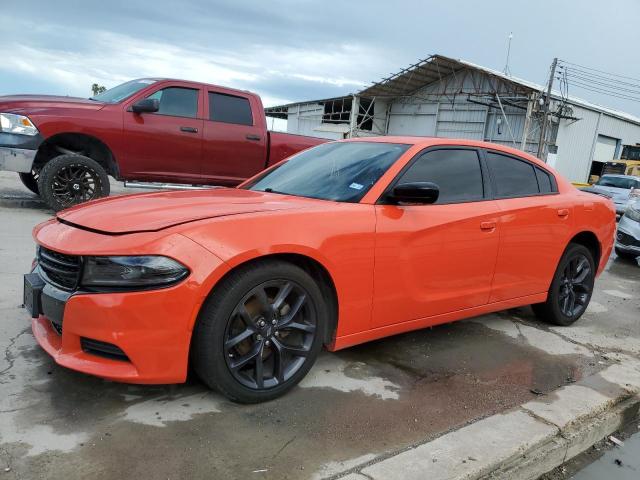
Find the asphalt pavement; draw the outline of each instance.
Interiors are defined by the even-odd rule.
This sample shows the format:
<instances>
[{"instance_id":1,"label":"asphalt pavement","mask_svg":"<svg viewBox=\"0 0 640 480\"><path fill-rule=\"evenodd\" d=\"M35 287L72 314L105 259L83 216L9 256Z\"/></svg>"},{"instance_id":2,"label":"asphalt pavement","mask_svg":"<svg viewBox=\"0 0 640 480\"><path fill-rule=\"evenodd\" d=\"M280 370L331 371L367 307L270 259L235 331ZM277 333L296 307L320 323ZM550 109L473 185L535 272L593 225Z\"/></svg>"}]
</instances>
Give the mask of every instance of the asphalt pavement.
<instances>
[{"instance_id":1,"label":"asphalt pavement","mask_svg":"<svg viewBox=\"0 0 640 480\"><path fill-rule=\"evenodd\" d=\"M30 267L34 251L31 229L52 214L18 183L14 174L0 173L0 352L0 478L215 478L296 479L337 477L500 413L548 395L623 362L625 357L640 359L640 267L613 257L597 284L590 308L578 324L568 328L550 327L537 321L529 308L521 308L388 338L335 353L324 353L306 379L287 396L265 404L249 406L235 405L193 379L180 386L137 386L109 382L58 367L34 342L27 313L21 306L22 276ZM459 458L445 458L440 461L458 463ZM115 185L115 193L130 193Z\"/></svg>"}]
</instances>

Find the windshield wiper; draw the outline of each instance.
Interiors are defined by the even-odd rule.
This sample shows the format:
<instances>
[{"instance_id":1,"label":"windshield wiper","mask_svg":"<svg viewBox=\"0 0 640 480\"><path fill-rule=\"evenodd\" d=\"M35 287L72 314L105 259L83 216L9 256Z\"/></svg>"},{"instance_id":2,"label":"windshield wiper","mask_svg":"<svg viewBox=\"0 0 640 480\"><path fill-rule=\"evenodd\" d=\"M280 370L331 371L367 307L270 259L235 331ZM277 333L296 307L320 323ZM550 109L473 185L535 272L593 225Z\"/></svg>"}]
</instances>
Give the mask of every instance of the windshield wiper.
<instances>
[{"instance_id":1,"label":"windshield wiper","mask_svg":"<svg viewBox=\"0 0 640 480\"><path fill-rule=\"evenodd\" d=\"M289 195L289 193L275 190L269 187L268 187L264 189L263 192L270 193L274 193L278 194Z\"/></svg>"}]
</instances>

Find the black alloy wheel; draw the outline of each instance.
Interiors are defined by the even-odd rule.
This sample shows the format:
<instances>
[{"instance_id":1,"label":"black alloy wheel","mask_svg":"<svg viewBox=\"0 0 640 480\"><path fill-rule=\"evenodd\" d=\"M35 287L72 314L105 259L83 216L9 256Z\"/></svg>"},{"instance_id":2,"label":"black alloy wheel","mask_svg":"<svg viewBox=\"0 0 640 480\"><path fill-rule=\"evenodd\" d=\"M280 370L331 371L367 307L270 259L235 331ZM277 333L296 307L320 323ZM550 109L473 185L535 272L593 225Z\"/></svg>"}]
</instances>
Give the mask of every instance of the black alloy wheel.
<instances>
[{"instance_id":1,"label":"black alloy wheel","mask_svg":"<svg viewBox=\"0 0 640 480\"><path fill-rule=\"evenodd\" d=\"M285 383L289 379L301 368L311 351L317 331L317 315L304 289L293 281L285 280L271 280L255 287L237 304L230 317L224 337L224 348L227 365L235 379L244 386L256 390L272 388Z\"/></svg>"},{"instance_id":2,"label":"black alloy wheel","mask_svg":"<svg viewBox=\"0 0 640 480\"><path fill-rule=\"evenodd\" d=\"M101 165L89 157L73 154L64 154L49 160L41 170L38 180L38 188L41 196L48 206L57 211L91 200L109 195L110 188L107 173Z\"/></svg>"},{"instance_id":3,"label":"black alloy wheel","mask_svg":"<svg viewBox=\"0 0 640 480\"><path fill-rule=\"evenodd\" d=\"M592 296L595 279L596 267L593 254L588 248L580 244L571 243L566 249L558 265L549 289L546 302L538 304L532 306L535 314L544 321L557 325L564 326L570 325L580 318L586 310Z\"/></svg>"},{"instance_id":4,"label":"black alloy wheel","mask_svg":"<svg viewBox=\"0 0 640 480\"><path fill-rule=\"evenodd\" d=\"M60 204L65 207L90 200L94 198L96 190L96 176L92 170L83 165L72 165L60 169L54 177L54 181L52 187L53 195Z\"/></svg>"},{"instance_id":5,"label":"black alloy wheel","mask_svg":"<svg viewBox=\"0 0 640 480\"><path fill-rule=\"evenodd\" d=\"M215 286L199 313L192 337L190 356L193 369L204 383L236 402L245 403L257 403L277 398L295 386L312 367L326 339L331 336L326 327L335 323L328 318L332 309L315 278L301 267L280 259L262 259L236 268Z\"/></svg>"},{"instance_id":6,"label":"black alloy wheel","mask_svg":"<svg viewBox=\"0 0 640 480\"><path fill-rule=\"evenodd\" d=\"M559 286L558 303L562 313L568 317L572 317L582 314L586 308L590 297L593 284L593 273L588 258L583 254L576 254L566 265L562 274Z\"/></svg>"}]
</instances>

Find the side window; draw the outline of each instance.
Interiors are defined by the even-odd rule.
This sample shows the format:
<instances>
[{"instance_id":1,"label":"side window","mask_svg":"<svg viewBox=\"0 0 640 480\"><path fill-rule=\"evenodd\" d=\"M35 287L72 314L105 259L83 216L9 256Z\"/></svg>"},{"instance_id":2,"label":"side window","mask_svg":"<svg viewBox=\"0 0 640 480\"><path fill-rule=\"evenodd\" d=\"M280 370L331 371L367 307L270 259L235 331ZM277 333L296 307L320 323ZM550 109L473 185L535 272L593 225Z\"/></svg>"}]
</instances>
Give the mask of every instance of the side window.
<instances>
[{"instance_id":1,"label":"side window","mask_svg":"<svg viewBox=\"0 0 640 480\"><path fill-rule=\"evenodd\" d=\"M499 154L492 152L487 152L487 162L489 170L495 182L496 198L504 198L534 195L539 193L538 182L535 170L533 165L527 162L508 156Z\"/></svg>"},{"instance_id":2,"label":"side window","mask_svg":"<svg viewBox=\"0 0 640 480\"><path fill-rule=\"evenodd\" d=\"M170 87L159 90L147 98L159 99L159 107L158 114L175 116L196 118L198 109L198 90L194 89L178 87Z\"/></svg>"},{"instance_id":3,"label":"side window","mask_svg":"<svg viewBox=\"0 0 640 480\"><path fill-rule=\"evenodd\" d=\"M247 98L224 94L209 92L209 120L233 124L248 125L253 125L253 118L250 103Z\"/></svg>"},{"instance_id":4,"label":"side window","mask_svg":"<svg viewBox=\"0 0 640 480\"><path fill-rule=\"evenodd\" d=\"M537 167L534 167L538 183L540 193L550 193L556 191L550 175L548 173Z\"/></svg>"},{"instance_id":5,"label":"side window","mask_svg":"<svg viewBox=\"0 0 640 480\"><path fill-rule=\"evenodd\" d=\"M437 204L457 203L484 199L484 190L481 166L477 151L469 149L442 149L428 152L420 156L401 177L398 183L421 182L432 182L438 185L440 192Z\"/></svg>"}]
</instances>

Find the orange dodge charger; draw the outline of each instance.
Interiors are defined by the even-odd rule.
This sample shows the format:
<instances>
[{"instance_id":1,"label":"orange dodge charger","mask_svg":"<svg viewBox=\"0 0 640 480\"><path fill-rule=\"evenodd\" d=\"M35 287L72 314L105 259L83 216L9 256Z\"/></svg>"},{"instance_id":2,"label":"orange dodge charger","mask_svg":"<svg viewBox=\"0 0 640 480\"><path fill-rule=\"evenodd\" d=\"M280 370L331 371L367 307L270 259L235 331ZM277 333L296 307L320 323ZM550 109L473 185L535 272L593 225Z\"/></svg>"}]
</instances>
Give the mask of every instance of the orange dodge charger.
<instances>
[{"instance_id":1,"label":"orange dodge charger","mask_svg":"<svg viewBox=\"0 0 640 480\"><path fill-rule=\"evenodd\" d=\"M380 137L321 144L285 160L235 188L149 193L97 200L59 213L33 230L38 253L31 273L25 275L24 302L32 315L33 332L39 344L62 366L117 381L136 383L183 383L190 365L206 384L238 402L257 402L275 398L293 387L309 371L323 346L332 351L387 336L499 310L531 304L540 318L558 325L570 325L584 313L592 294L595 277L603 270L612 249L616 215L610 200L579 191L540 160L513 148L475 141L434 138Z\"/></svg>"}]
</instances>

